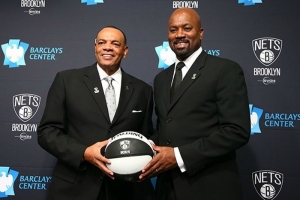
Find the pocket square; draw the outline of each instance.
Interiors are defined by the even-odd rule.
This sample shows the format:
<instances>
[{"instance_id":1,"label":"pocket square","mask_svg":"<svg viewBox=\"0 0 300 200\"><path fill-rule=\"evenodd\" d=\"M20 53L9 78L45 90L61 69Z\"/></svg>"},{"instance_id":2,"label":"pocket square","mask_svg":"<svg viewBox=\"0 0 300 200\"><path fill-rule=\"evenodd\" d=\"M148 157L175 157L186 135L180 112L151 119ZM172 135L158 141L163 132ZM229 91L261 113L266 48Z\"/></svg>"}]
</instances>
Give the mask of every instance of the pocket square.
<instances>
[{"instance_id":1,"label":"pocket square","mask_svg":"<svg viewBox=\"0 0 300 200\"><path fill-rule=\"evenodd\" d=\"M142 112L142 110L132 110L132 113L138 113Z\"/></svg>"}]
</instances>

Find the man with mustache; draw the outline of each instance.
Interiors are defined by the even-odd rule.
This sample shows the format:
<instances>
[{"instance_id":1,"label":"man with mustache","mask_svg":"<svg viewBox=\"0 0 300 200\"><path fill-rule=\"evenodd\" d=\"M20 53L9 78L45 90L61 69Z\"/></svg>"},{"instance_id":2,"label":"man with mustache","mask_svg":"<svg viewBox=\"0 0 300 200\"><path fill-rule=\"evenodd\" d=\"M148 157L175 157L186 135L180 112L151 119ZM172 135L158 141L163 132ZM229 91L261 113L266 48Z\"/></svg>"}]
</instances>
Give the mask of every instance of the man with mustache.
<instances>
[{"instance_id":1,"label":"man with mustache","mask_svg":"<svg viewBox=\"0 0 300 200\"><path fill-rule=\"evenodd\" d=\"M108 139L123 131L136 131L148 137L153 133L152 117L153 105L153 94L151 86L140 80L126 73L121 67L121 61L127 56L128 50L125 34L118 27L108 26L99 31L95 40L95 55L97 62L90 66L82 68L63 71L57 74L48 94L46 107L37 132L39 145L58 159L56 163L47 196L47 200L116 200L120 199L129 200L153 200L154 190L149 179L139 183L126 182L115 179L112 171L107 168L106 164L111 162L100 153L108 143ZM107 91L115 95L106 100ZM110 103L113 98L115 103Z\"/></svg>"},{"instance_id":2,"label":"man with mustache","mask_svg":"<svg viewBox=\"0 0 300 200\"><path fill-rule=\"evenodd\" d=\"M175 63L155 77L154 88L155 111L158 118L157 123L158 132L151 138L157 146L153 145L157 154L144 169L140 179L157 175L156 192L156 200L242 200L242 192L236 160L235 150L243 146L248 142L250 134L250 117L247 90L243 72L238 64L230 60L208 55L201 46L201 42L204 33L199 16L195 10L187 8L182 8L174 11L170 17L168 24L168 38L171 49L175 52L177 59Z\"/></svg>"}]
</instances>

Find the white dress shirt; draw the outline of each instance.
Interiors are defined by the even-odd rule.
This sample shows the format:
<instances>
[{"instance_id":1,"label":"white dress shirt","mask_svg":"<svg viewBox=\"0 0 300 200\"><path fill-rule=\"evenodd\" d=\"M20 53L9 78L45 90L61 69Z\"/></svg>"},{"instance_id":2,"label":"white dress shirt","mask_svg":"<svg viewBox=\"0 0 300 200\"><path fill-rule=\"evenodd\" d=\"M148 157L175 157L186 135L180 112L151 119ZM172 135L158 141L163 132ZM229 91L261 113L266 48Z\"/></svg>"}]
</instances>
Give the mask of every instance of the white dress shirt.
<instances>
[{"instance_id":1,"label":"white dress shirt","mask_svg":"<svg viewBox=\"0 0 300 200\"><path fill-rule=\"evenodd\" d=\"M115 80L112 81L113 88L114 87L116 99L116 109L118 106L120 95L121 88L122 74L121 68L119 68L115 73L110 76L111 77ZM103 89L104 95L109 83L103 79L106 78L108 76L104 70L97 64L97 69L99 74Z\"/></svg>"}]
</instances>

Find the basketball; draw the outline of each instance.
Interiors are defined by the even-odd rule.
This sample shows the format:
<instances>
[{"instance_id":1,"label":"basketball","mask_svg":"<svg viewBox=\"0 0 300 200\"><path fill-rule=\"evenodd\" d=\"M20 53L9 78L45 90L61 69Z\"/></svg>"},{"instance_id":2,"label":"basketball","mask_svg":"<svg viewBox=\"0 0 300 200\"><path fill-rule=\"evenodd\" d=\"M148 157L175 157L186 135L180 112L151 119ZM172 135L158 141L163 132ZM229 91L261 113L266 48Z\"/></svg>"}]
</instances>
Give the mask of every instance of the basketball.
<instances>
[{"instance_id":1,"label":"basketball","mask_svg":"<svg viewBox=\"0 0 300 200\"><path fill-rule=\"evenodd\" d=\"M119 180L130 181L130 182L140 180L138 178L142 171L143 167L147 165L148 163L153 157L155 153L150 143L146 137L139 133L131 131L126 131L118 134L113 137L106 146L104 155L112 162L106 165L110 170L114 172L114 177Z\"/></svg>"}]
</instances>

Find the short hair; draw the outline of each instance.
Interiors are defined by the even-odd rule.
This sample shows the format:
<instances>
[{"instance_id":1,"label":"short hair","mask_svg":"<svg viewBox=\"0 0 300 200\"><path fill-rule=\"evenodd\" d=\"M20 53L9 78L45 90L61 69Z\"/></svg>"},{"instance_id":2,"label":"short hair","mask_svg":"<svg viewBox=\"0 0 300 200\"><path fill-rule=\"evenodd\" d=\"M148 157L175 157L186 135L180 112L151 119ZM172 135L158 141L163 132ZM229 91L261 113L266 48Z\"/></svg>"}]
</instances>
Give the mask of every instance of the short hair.
<instances>
[{"instance_id":1,"label":"short hair","mask_svg":"<svg viewBox=\"0 0 300 200\"><path fill-rule=\"evenodd\" d=\"M127 39L125 33L120 29L114 26L106 26L104 27L98 31L97 36L96 34L96 38L97 38L98 33L104 29L107 28L112 28L118 30L123 34L124 40L125 45L127 45ZM96 43L96 39L95 38L95 40Z\"/></svg>"}]
</instances>

